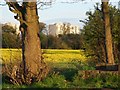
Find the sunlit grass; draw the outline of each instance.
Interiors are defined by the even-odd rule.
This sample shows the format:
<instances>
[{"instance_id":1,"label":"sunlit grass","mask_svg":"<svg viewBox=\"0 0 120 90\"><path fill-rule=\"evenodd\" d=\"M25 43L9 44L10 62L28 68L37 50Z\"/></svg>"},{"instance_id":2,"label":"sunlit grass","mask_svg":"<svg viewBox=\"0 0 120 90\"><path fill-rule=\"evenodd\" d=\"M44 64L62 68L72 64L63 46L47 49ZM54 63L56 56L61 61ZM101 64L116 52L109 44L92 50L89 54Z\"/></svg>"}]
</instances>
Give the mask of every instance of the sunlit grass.
<instances>
[{"instance_id":1,"label":"sunlit grass","mask_svg":"<svg viewBox=\"0 0 120 90\"><path fill-rule=\"evenodd\" d=\"M81 50L60 50L56 49L58 50L54 49L53 50L51 49L46 49L48 50L44 50L42 51L47 52L43 55L45 59L45 61L59 62L70 62L74 60L81 61L86 61L87 58L86 57L83 51Z\"/></svg>"},{"instance_id":2,"label":"sunlit grass","mask_svg":"<svg viewBox=\"0 0 120 90\"><path fill-rule=\"evenodd\" d=\"M86 62L87 58L84 53L83 50L70 50L56 49L45 49L41 50L45 53L43 55L45 62L60 63L68 63L75 60L84 62L85 60ZM0 57L3 61L3 63L6 63L10 61L17 60L21 60L22 55L21 54L21 49L0 49L1 55Z\"/></svg>"},{"instance_id":3,"label":"sunlit grass","mask_svg":"<svg viewBox=\"0 0 120 90\"><path fill-rule=\"evenodd\" d=\"M17 60L21 60L21 55L22 57L21 53L21 49L0 49L1 54L0 57L1 61L2 59L2 63L9 63L11 61Z\"/></svg>"},{"instance_id":4,"label":"sunlit grass","mask_svg":"<svg viewBox=\"0 0 120 90\"><path fill-rule=\"evenodd\" d=\"M37 82L29 86L30 85L14 85L4 82L2 86L4 88L46 88L57 88L55 87L62 88L94 88L92 87L99 88L110 87L117 88L118 86L118 80L119 80L118 76L114 75L110 74L112 75L106 74L102 75L102 74L95 77L94 78L92 77L85 79L81 78L81 74L82 75L80 70L94 70L95 68L86 64L84 64L83 65L84 62L86 63L87 59L87 57L85 55L83 50L67 50L49 49L45 49L41 51L45 52L44 53L43 56L45 61L50 67L51 72L43 81L39 82ZM21 58L21 49L0 49L0 52L2 52L0 58L2 58L3 61L4 59L3 63L9 63L10 59L11 61L16 60L20 60ZM78 63L80 62L83 62L83 63ZM5 61L7 62L4 62ZM89 83L90 82L92 83Z\"/></svg>"}]
</instances>

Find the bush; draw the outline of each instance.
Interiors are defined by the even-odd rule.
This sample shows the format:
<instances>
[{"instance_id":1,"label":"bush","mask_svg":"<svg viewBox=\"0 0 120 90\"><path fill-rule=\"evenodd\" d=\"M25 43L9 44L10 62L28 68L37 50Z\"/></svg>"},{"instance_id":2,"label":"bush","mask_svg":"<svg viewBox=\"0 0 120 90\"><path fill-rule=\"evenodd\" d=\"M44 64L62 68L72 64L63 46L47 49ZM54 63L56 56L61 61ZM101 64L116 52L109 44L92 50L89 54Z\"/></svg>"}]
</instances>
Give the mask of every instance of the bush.
<instances>
[{"instance_id":1,"label":"bush","mask_svg":"<svg viewBox=\"0 0 120 90\"><path fill-rule=\"evenodd\" d=\"M21 60L18 60L14 61L12 63L12 61L8 63L4 64L2 71L3 79L5 81L2 81L9 84L13 84L18 86L23 85L30 85L34 83L35 82L41 81L44 77L45 79L47 72L46 74L44 73L43 75L43 70L41 68L37 70L38 74L37 75L33 75L33 73L28 70L30 69L24 69L26 70L26 74L24 71L23 62Z\"/></svg>"},{"instance_id":2,"label":"bush","mask_svg":"<svg viewBox=\"0 0 120 90\"><path fill-rule=\"evenodd\" d=\"M118 77L119 76L108 73L103 73L99 74L95 77L90 77L86 79L86 84L88 84L88 87L103 88L118 88Z\"/></svg>"},{"instance_id":3,"label":"bush","mask_svg":"<svg viewBox=\"0 0 120 90\"><path fill-rule=\"evenodd\" d=\"M103 87L116 88L120 85L118 85L119 83L118 79L119 77L118 76L110 74L104 74L106 75L102 75L104 76L100 78L103 78L104 83Z\"/></svg>"},{"instance_id":4,"label":"bush","mask_svg":"<svg viewBox=\"0 0 120 90\"><path fill-rule=\"evenodd\" d=\"M83 78L83 77L82 73L78 73L73 76L71 81L65 80L67 79L63 76L65 75L61 75L58 73L51 73L53 74L49 74L43 81L37 82L27 86L28 85L15 85L7 83L3 83L3 88L113 88L117 89L119 85L118 86L119 82L118 82L120 79L120 77L116 76L118 75L113 75L109 73L103 73L99 74L96 76L92 76L87 78Z\"/></svg>"},{"instance_id":5,"label":"bush","mask_svg":"<svg viewBox=\"0 0 120 90\"><path fill-rule=\"evenodd\" d=\"M78 88L86 88L86 85L85 80L78 75L77 74L73 77L73 81L72 84L73 82L73 87Z\"/></svg>"},{"instance_id":6,"label":"bush","mask_svg":"<svg viewBox=\"0 0 120 90\"><path fill-rule=\"evenodd\" d=\"M118 81L120 80L120 76L119 78L117 75L109 73L100 73L95 76L91 76L87 78L83 78L84 76L84 74L79 72L79 73L74 76L73 79L72 83L73 87L80 88L116 88L117 89L119 85L118 86L119 82Z\"/></svg>"},{"instance_id":7,"label":"bush","mask_svg":"<svg viewBox=\"0 0 120 90\"><path fill-rule=\"evenodd\" d=\"M60 75L56 73L57 74L54 73L52 74L42 81L37 83L34 83L32 87L39 88L66 88L68 83L65 79L66 78L62 75Z\"/></svg>"}]
</instances>

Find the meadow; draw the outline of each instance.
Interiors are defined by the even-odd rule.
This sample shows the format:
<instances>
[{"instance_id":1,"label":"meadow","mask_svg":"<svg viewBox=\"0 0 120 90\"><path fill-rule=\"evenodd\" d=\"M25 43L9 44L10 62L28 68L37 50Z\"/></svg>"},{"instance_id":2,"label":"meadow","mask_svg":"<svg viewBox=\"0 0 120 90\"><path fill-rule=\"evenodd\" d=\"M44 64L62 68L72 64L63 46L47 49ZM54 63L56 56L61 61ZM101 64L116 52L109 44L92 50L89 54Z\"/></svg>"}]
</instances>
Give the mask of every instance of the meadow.
<instances>
[{"instance_id":1,"label":"meadow","mask_svg":"<svg viewBox=\"0 0 120 90\"><path fill-rule=\"evenodd\" d=\"M54 65L51 67L55 67L57 64L58 68L60 66L62 67L67 64L68 65L75 62L85 62L87 61L87 57L85 55L83 50L70 50L54 49L42 49L43 57L45 62L49 65ZM12 62L17 60L21 60L22 56L21 51L21 49L0 49L1 55L0 57L2 61L2 63L7 63ZM65 66L65 68L66 67L68 66ZM58 65L59 63L59 66Z\"/></svg>"},{"instance_id":2,"label":"meadow","mask_svg":"<svg viewBox=\"0 0 120 90\"><path fill-rule=\"evenodd\" d=\"M55 49L42 49L43 54L44 58L48 61L52 61L51 60L55 62L57 62L65 60L65 61L69 59L72 60L70 59L75 59L79 60L84 61L86 60L86 56L84 54L83 50L69 50ZM0 49L1 54L0 58L1 58L8 61L8 60L12 59L13 60L17 59L21 59L21 49Z\"/></svg>"},{"instance_id":3,"label":"meadow","mask_svg":"<svg viewBox=\"0 0 120 90\"><path fill-rule=\"evenodd\" d=\"M86 56L85 52L82 50L65 50L59 49L61 50L55 49L43 49L42 52L43 52L43 56L44 60L47 64L50 70L49 74L48 75L43 81L39 82L37 82L29 86L25 85L13 85L7 82L5 77L3 75L3 83L2 87L5 88L104 88L102 87L117 88L118 86L118 80L119 78L115 75L109 74L103 74L99 75L96 77L91 77L86 79L82 78L81 70L95 70L95 66L91 64L88 63L90 59L90 58ZM0 49L0 52L2 52L0 57L2 61L3 65L4 64L18 60L21 60L21 49Z\"/></svg>"}]
</instances>

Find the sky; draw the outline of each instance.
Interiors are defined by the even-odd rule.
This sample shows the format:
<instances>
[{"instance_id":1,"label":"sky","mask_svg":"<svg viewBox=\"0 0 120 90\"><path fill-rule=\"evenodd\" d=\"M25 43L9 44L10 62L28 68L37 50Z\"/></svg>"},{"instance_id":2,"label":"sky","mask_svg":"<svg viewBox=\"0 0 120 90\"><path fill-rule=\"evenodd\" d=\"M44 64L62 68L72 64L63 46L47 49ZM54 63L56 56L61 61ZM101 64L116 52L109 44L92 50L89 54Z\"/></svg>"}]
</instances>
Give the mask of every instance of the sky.
<instances>
[{"instance_id":1,"label":"sky","mask_svg":"<svg viewBox=\"0 0 120 90\"><path fill-rule=\"evenodd\" d=\"M102 1L100 0L86 0L86 3L85 1L83 2L79 1L81 2L69 4L67 3L62 3L60 2L70 1L68 0L58 0L53 4L49 7L49 8L41 10L42 9L38 9L39 21L42 22L46 22L44 23L49 24L57 22L70 22L72 24L76 24L80 26L81 27L84 25L78 21L81 20L83 20L87 18L86 13L86 12L91 10L92 11L94 10L94 6L96 2L96 1L98 2ZM9 11L9 10L7 5L3 6L0 5L0 22L3 23L10 22L18 24L20 23L18 21L14 19L14 15L16 15ZM114 4L117 8L118 6L118 2L119 0L114 1L114 0L111 1L113 6ZM2 3L4 3L3 1Z\"/></svg>"}]
</instances>

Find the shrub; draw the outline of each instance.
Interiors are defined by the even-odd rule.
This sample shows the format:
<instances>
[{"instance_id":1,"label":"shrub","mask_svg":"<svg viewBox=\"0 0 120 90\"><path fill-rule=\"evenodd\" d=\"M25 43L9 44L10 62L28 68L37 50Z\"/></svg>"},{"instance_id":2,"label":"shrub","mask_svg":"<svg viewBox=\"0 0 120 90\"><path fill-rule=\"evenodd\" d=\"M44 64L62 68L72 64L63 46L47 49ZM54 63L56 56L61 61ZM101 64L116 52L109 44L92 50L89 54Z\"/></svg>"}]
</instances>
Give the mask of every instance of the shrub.
<instances>
[{"instance_id":1,"label":"shrub","mask_svg":"<svg viewBox=\"0 0 120 90\"><path fill-rule=\"evenodd\" d=\"M73 81L72 84L73 82L73 87L78 88L85 88L86 86L85 80L78 75L77 74L73 77Z\"/></svg>"},{"instance_id":2,"label":"shrub","mask_svg":"<svg viewBox=\"0 0 120 90\"><path fill-rule=\"evenodd\" d=\"M109 74L105 74L104 77L100 77L103 78L104 84L104 86L103 87L116 88L120 85L117 84L119 84L118 79L119 77L117 75L113 75L108 73Z\"/></svg>"},{"instance_id":3,"label":"shrub","mask_svg":"<svg viewBox=\"0 0 120 90\"><path fill-rule=\"evenodd\" d=\"M108 73L103 73L99 74L95 77L90 77L86 79L86 84L88 84L88 87L103 88L118 88L118 77L119 76Z\"/></svg>"},{"instance_id":4,"label":"shrub","mask_svg":"<svg viewBox=\"0 0 120 90\"><path fill-rule=\"evenodd\" d=\"M57 74L59 73L54 73L50 75L47 77L47 78L40 82L36 83L34 83L32 87L39 88L66 88L68 83L65 79L66 78L62 75Z\"/></svg>"},{"instance_id":5,"label":"shrub","mask_svg":"<svg viewBox=\"0 0 120 90\"><path fill-rule=\"evenodd\" d=\"M2 71L2 75L4 76L3 80L5 80L3 82L11 84L18 85L18 86L21 85L30 85L35 82L37 82L41 80L46 77L47 76L45 74L41 73L42 69L41 71L41 67L38 71L37 69L38 74L35 76L36 75L32 75L32 73L27 69L26 68L26 73L24 73L24 69L23 64L21 60L17 60L13 62L12 61L9 63L4 64ZM44 77L43 75L44 75L46 76Z\"/></svg>"}]
</instances>

